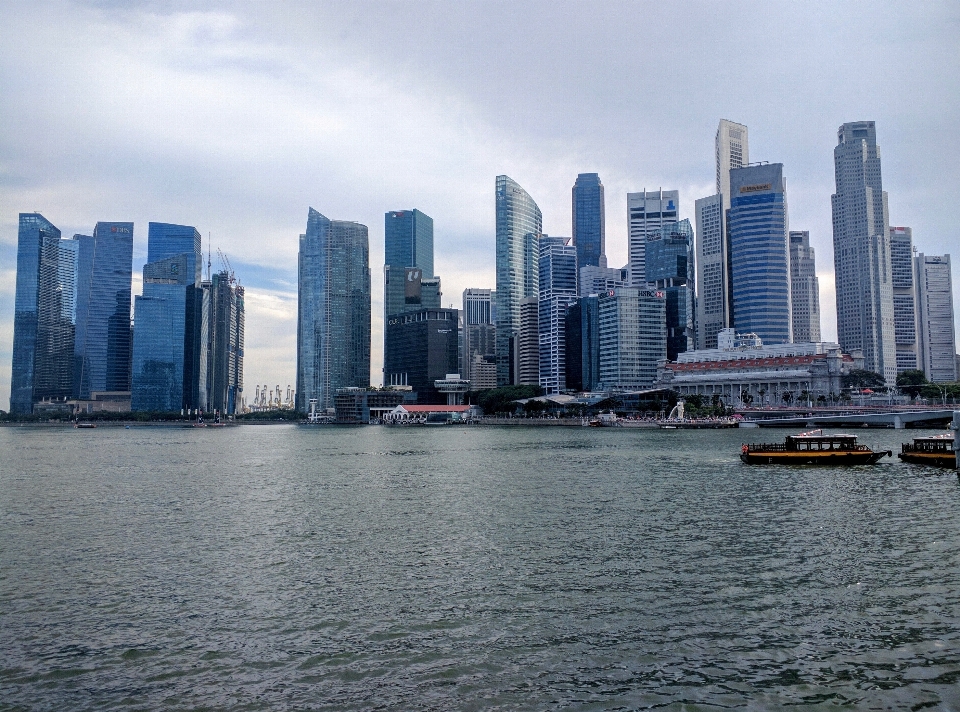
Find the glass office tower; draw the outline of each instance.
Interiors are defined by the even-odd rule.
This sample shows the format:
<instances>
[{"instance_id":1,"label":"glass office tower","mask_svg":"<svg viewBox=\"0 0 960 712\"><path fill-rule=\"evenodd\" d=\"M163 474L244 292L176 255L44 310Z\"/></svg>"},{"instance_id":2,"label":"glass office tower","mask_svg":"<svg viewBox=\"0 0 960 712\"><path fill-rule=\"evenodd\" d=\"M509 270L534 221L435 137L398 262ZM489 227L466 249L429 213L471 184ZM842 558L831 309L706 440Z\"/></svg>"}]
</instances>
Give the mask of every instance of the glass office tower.
<instances>
[{"instance_id":1,"label":"glass office tower","mask_svg":"<svg viewBox=\"0 0 960 712\"><path fill-rule=\"evenodd\" d=\"M82 341L78 338L76 348L79 389L79 396L84 399L89 398L91 392L129 392L131 385L131 302L132 256L134 226L132 222L97 222L93 237L93 250L88 291L84 299L78 298L78 317L83 317ZM81 274L83 245L81 245Z\"/></svg>"},{"instance_id":2,"label":"glass office tower","mask_svg":"<svg viewBox=\"0 0 960 712\"><path fill-rule=\"evenodd\" d=\"M908 227L891 227L889 229L890 235L892 284L895 332L897 372L917 369L919 362L919 351L917 339L917 328L916 299L914 279L914 260L912 240L912 229Z\"/></svg>"},{"instance_id":3,"label":"glass office tower","mask_svg":"<svg viewBox=\"0 0 960 712\"><path fill-rule=\"evenodd\" d=\"M210 282L204 283L207 313L206 335L201 335L201 341L207 348L205 381L207 385L206 409L222 414L234 414L241 403L243 388L243 367L245 320L244 288L238 285L231 272L223 270L212 275ZM200 369L205 368L201 362Z\"/></svg>"},{"instance_id":4,"label":"glass office tower","mask_svg":"<svg viewBox=\"0 0 960 712\"><path fill-rule=\"evenodd\" d=\"M19 220L10 406L10 413L27 414L32 413L34 401L60 393L57 387L56 366L50 359L58 356L58 326L61 310L59 289L61 232L39 213L20 213ZM64 396L70 395L68 387Z\"/></svg>"},{"instance_id":5,"label":"glass office tower","mask_svg":"<svg viewBox=\"0 0 960 712\"><path fill-rule=\"evenodd\" d=\"M630 280L633 287L645 287L645 257L646 243L649 236L658 234L663 226L677 222L679 210L679 191L667 191L661 190L627 194L629 235L628 240Z\"/></svg>"},{"instance_id":6,"label":"glass office tower","mask_svg":"<svg viewBox=\"0 0 960 712\"><path fill-rule=\"evenodd\" d=\"M305 412L309 409L311 400L316 399L318 411L333 408L335 389L348 386L368 387L370 383L370 282L368 228L358 223L330 220L314 209L309 208L306 233L300 236L298 280L297 408Z\"/></svg>"},{"instance_id":7,"label":"glass office tower","mask_svg":"<svg viewBox=\"0 0 960 712\"><path fill-rule=\"evenodd\" d=\"M189 406L184 399L185 326L188 288L194 286L189 254L180 254L148 263L143 270L143 295L135 297L135 323L133 348L131 411L178 411Z\"/></svg>"},{"instance_id":8,"label":"glass office tower","mask_svg":"<svg viewBox=\"0 0 960 712\"><path fill-rule=\"evenodd\" d=\"M603 389L623 389L627 390L651 387L657 379L657 363L666 358L665 298L662 290L640 290L632 288L620 288L598 296L599 387Z\"/></svg>"},{"instance_id":9,"label":"glass office tower","mask_svg":"<svg viewBox=\"0 0 960 712\"><path fill-rule=\"evenodd\" d=\"M578 391L592 391L599 385L599 314L598 307L599 297L595 295L581 297L569 308L565 317L565 355L566 385L567 389Z\"/></svg>"},{"instance_id":10,"label":"glass office tower","mask_svg":"<svg viewBox=\"0 0 960 712\"><path fill-rule=\"evenodd\" d=\"M815 250L810 244L809 231L791 231L789 234L790 244L791 294L792 302L791 306L793 325L793 339L795 343L821 342L819 303L819 287L816 273Z\"/></svg>"},{"instance_id":11,"label":"glass office tower","mask_svg":"<svg viewBox=\"0 0 960 712\"><path fill-rule=\"evenodd\" d=\"M739 333L755 333L767 345L792 343L791 287L787 206L782 163L750 166L730 171L731 206L728 218L734 329Z\"/></svg>"},{"instance_id":12,"label":"glass office tower","mask_svg":"<svg viewBox=\"0 0 960 712\"><path fill-rule=\"evenodd\" d=\"M566 389L566 360L565 317L567 310L577 299L577 270L578 248L570 244L571 238L543 236L541 237L539 265L538 339L539 355L539 383L547 394L557 394Z\"/></svg>"},{"instance_id":13,"label":"glass office tower","mask_svg":"<svg viewBox=\"0 0 960 712\"><path fill-rule=\"evenodd\" d=\"M434 224L432 218L416 209L385 212L384 310L384 318L408 310L405 300L405 281L407 268L418 268L422 279L434 278ZM408 309L418 309L420 305L411 305Z\"/></svg>"},{"instance_id":14,"label":"glass office tower","mask_svg":"<svg viewBox=\"0 0 960 712\"><path fill-rule=\"evenodd\" d=\"M578 175L572 190L572 227L573 243L576 248L578 264L582 266L606 267L605 244L605 213L604 188L597 173L583 173Z\"/></svg>"},{"instance_id":15,"label":"glass office tower","mask_svg":"<svg viewBox=\"0 0 960 712\"><path fill-rule=\"evenodd\" d=\"M888 384L894 383L897 374L895 322L887 195L882 188L880 150L876 140L875 122L844 123L838 130L838 144L834 150L836 192L832 197L832 203L838 342L845 354L862 348L865 369L883 374Z\"/></svg>"},{"instance_id":16,"label":"glass office tower","mask_svg":"<svg viewBox=\"0 0 960 712\"><path fill-rule=\"evenodd\" d=\"M662 227L659 234L651 235L648 239L646 247L645 276L648 283L664 291L666 303L667 359L675 362L678 354L694 349L694 233L689 220L685 219Z\"/></svg>"},{"instance_id":17,"label":"glass office tower","mask_svg":"<svg viewBox=\"0 0 960 712\"><path fill-rule=\"evenodd\" d=\"M497 383L502 386L516 383L516 359L510 348L520 327L520 311L521 299L538 297L539 267L539 240L542 230L542 214L535 201L521 186L506 175L496 177L496 339Z\"/></svg>"},{"instance_id":18,"label":"glass office tower","mask_svg":"<svg viewBox=\"0 0 960 712\"><path fill-rule=\"evenodd\" d=\"M200 284L202 268L202 256L201 235L195 227L182 225L150 222L148 226L148 252L147 263L151 263L181 254L186 254L188 258L188 279L192 278L196 284Z\"/></svg>"},{"instance_id":19,"label":"glass office tower","mask_svg":"<svg viewBox=\"0 0 960 712\"><path fill-rule=\"evenodd\" d=\"M73 240L65 240L51 237L44 237L42 245L35 368L34 401L65 401L73 395L73 356L75 337L76 312L75 308L78 246Z\"/></svg>"}]
</instances>

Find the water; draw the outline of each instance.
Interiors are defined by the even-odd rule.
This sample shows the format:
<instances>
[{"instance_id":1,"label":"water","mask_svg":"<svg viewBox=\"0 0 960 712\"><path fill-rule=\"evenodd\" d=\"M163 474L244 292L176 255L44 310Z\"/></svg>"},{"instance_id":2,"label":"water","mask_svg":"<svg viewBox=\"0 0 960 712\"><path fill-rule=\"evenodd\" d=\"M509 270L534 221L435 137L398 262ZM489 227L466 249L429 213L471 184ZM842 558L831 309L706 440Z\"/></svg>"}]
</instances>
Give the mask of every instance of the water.
<instances>
[{"instance_id":1,"label":"water","mask_svg":"<svg viewBox=\"0 0 960 712\"><path fill-rule=\"evenodd\" d=\"M666 431L572 428L298 428L294 426L248 426L233 429L103 428L92 430L0 428L0 709L465 709L767 709L787 705L820 710L846 704L858 709L960 709L960 488L956 475L888 461L870 468L748 467L737 460L741 441L781 441L785 431ZM876 448L898 450L910 431L860 431L862 441Z\"/></svg>"}]
</instances>

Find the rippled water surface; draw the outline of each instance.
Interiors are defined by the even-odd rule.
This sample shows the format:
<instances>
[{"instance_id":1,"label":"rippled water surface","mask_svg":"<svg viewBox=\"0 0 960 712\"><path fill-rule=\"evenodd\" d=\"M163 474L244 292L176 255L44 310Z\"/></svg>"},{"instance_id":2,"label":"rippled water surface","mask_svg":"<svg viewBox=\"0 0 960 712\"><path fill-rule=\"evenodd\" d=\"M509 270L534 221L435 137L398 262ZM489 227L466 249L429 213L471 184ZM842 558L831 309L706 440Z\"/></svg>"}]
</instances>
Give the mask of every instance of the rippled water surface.
<instances>
[{"instance_id":1,"label":"rippled water surface","mask_svg":"<svg viewBox=\"0 0 960 712\"><path fill-rule=\"evenodd\" d=\"M782 440L785 431L666 431L572 428L302 428L280 425L202 431L164 428L75 430L0 428L0 709L603 709L850 708L863 709L960 709L960 486L955 474L891 462L860 468L750 467L737 460L741 441ZM876 448L898 450L910 431L860 431L861 440Z\"/></svg>"}]
</instances>

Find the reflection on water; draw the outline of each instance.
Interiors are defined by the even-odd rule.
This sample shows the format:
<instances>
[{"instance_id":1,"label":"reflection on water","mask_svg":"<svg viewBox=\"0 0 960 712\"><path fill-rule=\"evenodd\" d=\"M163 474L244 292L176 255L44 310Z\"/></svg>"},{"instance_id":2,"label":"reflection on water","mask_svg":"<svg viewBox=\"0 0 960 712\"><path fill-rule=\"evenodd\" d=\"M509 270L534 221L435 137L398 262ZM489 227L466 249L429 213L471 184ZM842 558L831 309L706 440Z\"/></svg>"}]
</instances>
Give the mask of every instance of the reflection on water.
<instances>
[{"instance_id":1,"label":"reflection on water","mask_svg":"<svg viewBox=\"0 0 960 712\"><path fill-rule=\"evenodd\" d=\"M960 488L956 475L888 460L877 466L842 469L745 466L737 460L741 441L782 440L781 431L668 431L571 428L307 428L267 426L205 431L152 428L90 431L0 428L0 709L175 708L310 709L769 708L787 705L905 708L925 704L946 709L960 704ZM895 452L911 432L860 431L863 443Z\"/></svg>"}]
</instances>

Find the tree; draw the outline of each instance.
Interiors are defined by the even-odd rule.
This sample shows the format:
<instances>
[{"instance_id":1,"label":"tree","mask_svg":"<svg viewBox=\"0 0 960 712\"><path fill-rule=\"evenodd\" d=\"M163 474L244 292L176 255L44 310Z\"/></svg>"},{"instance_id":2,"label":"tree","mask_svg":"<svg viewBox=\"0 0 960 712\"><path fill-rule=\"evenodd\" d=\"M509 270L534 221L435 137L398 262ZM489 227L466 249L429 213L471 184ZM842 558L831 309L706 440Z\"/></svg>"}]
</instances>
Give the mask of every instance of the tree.
<instances>
[{"instance_id":1,"label":"tree","mask_svg":"<svg viewBox=\"0 0 960 712\"><path fill-rule=\"evenodd\" d=\"M871 388L882 388L886 386L884 375L863 369L855 369L841 376L841 383L844 388L854 388L858 389Z\"/></svg>"},{"instance_id":2,"label":"tree","mask_svg":"<svg viewBox=\"0 0 960 712\"><path fill-rule=\"evenodd\" d=\"M785 391L781 397L782 401L786 404L789 405L793 398L793 394L789 391Z\"/></svg>"},{"instance_id":3,"label":"tree","mask_svg":"<svg viewBox=\"0 0 960 712\"><path fill-rule=\"evenodd\" d=\"M911 369L904 371L897 375L896 382L897 387L904 393L914 398L921 392L922 388L929 383L923 370L915 369Z\"/></svg>"},{"instance_id":4,"label":"tree","mask_svg":"<svg viewBox=\"0 0 960 712\"><path fill-rule=\"evenodd\" d=\"M540 386L530 385L523 385L519 386L509 386L493 389L483 390L470 395L487 415L508 412L513 413L518 406L515 401L539 396L543 394L543 390Z\"/></svg>"},{"instance_id":5,"label":"tree","mask_svg":"<svg viewBox=\"0 0 960 712\"><path fill-rule=\"evenodd\" d=\"M754 399L752 395L745 389L740 391L740 398L741 402L744 406L748 406L752 403Z\"/></svg>"}]
</instances>

